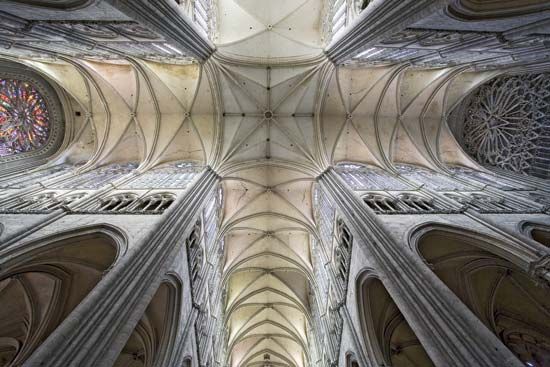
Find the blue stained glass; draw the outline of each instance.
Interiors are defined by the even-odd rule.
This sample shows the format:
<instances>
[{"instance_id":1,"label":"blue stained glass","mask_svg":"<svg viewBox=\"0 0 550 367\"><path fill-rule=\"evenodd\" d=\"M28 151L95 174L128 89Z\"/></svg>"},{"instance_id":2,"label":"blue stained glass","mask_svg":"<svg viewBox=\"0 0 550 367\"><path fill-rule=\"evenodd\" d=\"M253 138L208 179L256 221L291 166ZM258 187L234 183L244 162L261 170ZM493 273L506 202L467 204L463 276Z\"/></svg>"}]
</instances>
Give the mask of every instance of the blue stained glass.
<instances>
[{"instance_id":1,"label":"blue stained glass","mask_svg":"<svg viewBox=\"0 0 550 367\"><path fill-rule=\"evenodd\" d=\"M0 157L32 151L40 148L44 146L48 140L50 133L50 118L46 103L43 97L33 85L25 81L13 79L0 79Z\"/></svg>"}]
</instances>

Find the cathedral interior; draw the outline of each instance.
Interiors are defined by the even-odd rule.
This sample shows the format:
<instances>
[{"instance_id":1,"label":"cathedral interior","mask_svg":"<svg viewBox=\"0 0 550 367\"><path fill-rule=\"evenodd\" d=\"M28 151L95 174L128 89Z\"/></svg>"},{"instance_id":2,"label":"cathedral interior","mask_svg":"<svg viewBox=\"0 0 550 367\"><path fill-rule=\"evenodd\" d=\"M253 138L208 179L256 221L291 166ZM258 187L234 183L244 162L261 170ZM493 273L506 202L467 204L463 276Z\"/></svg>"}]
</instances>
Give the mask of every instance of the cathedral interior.
<instances>
[{"instance_id":1,"label":"cathedral interior","mask_svg":"<svg viewBox=\"0 0 550 367\"><path fill-rule=\"evenodd\" d=\"M0 367L550 367L550 1L542 0L5 0L0 2Z\"/></svg>"}]
</instances>

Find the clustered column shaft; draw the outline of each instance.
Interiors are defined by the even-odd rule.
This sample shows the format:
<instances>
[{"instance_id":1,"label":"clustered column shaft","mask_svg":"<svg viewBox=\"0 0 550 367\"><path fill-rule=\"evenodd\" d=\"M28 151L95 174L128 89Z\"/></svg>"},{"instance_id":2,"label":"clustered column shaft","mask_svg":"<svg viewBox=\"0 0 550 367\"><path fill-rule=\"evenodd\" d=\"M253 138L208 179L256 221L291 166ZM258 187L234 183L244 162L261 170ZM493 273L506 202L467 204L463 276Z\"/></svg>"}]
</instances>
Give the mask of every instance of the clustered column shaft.
<instances>
[{"instance_id":1,"label":"clustered column shaft","mask_svg":"<svg viewBox=\"0 0 550 367\"><path fill-rule=\"evenodd\" d=\"M167 212L165 221L153 232L136 246L134 251L128 255L108 273L89 295L54 332L25 363L25 367L43 366L54 367L93 367L112 366L124 344L152 298L162 279L163 272L174 258L174 252L184 244L184 240L192 228L207 197L216 186L219 177L209 168L201 174L189 190L179 198Z\"/></svg>"},{"instance_id":2,"label":"clustered column shaft","mask_svg":"<svg viewBox=\"0 0 550 367\"><path fill-rule=\"evenodd\" d=\"M386 231L375 215L362 201L338 176L331 167L319 177L318 181L333 200L356 236L358 244L371 260L384 285L411 326L417 333L420 340L436 365L447 366L485 365L490 366L521 366L520 362L508 350L441 282L413 252L406 253Z\"/></svg>"}]
</instances>

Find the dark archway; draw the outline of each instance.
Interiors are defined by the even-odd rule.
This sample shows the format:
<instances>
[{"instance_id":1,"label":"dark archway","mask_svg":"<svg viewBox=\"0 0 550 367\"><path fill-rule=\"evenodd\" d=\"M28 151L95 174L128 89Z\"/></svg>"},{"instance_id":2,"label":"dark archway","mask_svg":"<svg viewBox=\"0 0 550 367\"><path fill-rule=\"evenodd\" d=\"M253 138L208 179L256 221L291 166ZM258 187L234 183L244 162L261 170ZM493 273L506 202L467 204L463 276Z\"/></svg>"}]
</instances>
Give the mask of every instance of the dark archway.
<instances>
[{"instance_id":1,"label":"dark archway","mask_svg":"<svg viewBox=\"0 0 550 367\"><path fill-rule=\"evenodd\" d=\"M550 291L540 287L522 270L509 261L484 249L490 248L490 245L464 233L447 232L442 230L434 230L424 235L418 243L418 249L422 257L428 262L435 273L526 366L541 367L550 365Z\"/></svg>"},{"instance_id":2,"label":"dark archway","mask_svg":"<svg viewBox=\"0 0 550 367\"><path fill-rule=\"evenodd\" d=\"M362 327L366 345L370 347L379 364L401 367L420 366L424 367L435 366L415 334L380 280L373 276L366 275L360 278L358 286L359 303L358 307L361 315Z\"/></svg>"},{"instance_id":3,"label":"dark archway","mask_svg":"<svg viewBox=\"0 0 550 367\"><path fill-rule=\"evenodd\" d=\"M28 260L10 268L0 276L0 367L20 366L72 311L96 285L115 261L117 256L117 246L111 238L103 234L92 233L50 243L45 248L34 254Z\"/></svg>"},{"instance_id":4,"label":"dark archway","mask_svg":"<svg viewBox=\"0 0 550 367\"><path fill-rule=\"evenodd\" d=\"M180 283L175 279L171 279L161 283L138 324L134 330L116 361L114 367L146 367L167 366L170 361L170 353L173 352L179 317L181 290Z\"/></svg>"},{"instance_id":5,"label":"dark archway","mask_svg":"<svg viewBox=\"0 0 550 367\"><path fill-rule=\"evenodd\" d=\"M534 240L547 247L550 247L550 226L548 226L536 223L530 223L528 222L523 225L522 229L525 234L529 236Z\"/></svg>"},{"instance_id":6,"label":"dark archway","mask_svg":"<svg viewBox=\"0 0 550 367\"><path fill-rule=\"evenodd\" d=\"M353 353L348 353L346 356L346 362L345 367L359 367L359 364Z\"/></svg>"}]
</instances>

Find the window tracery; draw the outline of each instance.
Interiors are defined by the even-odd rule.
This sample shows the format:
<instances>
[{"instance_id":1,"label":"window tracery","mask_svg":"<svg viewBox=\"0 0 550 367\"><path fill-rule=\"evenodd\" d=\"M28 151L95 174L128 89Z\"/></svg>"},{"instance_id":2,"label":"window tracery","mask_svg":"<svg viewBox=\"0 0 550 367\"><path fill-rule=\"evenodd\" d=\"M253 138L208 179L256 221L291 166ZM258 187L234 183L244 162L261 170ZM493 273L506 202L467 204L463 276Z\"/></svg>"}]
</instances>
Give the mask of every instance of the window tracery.
<instances>
[{"instance_id":1,"label":"window tracery","mask_svg":"<svg viewBox=\"0 0 550 367\"><path fill-rule=\"evenodd\" d=\"M92 189L98 189L107 184L113 182L134 171L139 166L135 163L127 163L125 164L114 164L102 167L76 175L53 185L54 188L71 189L75 188Z\"/></svg>"},{"instance_id":2,"label":"window tracery","mask_svg":"<svg viewBox=\"0 0 550 367\"><path fill-rule=\"evenodd\" d=\"M412 181L422 185L432 190L439 191L462 190L467 190L471 188L454 179L441 173L425 169L421 167L408 165L396 165L397 169L402 176Z\"/></svg>"},{"instance_id":3,"label":"window tracery","mask_svg":"<svg viewBox=\"0 0 550 367\"><path fill-rule=\"evenodd\" d=\"M363 196L364 203L377 214L409 214L432 213L453 213L457 210L438 201L416 193L404 192L398 194L395 196L389 194L369 193Z\"/></svg>"},{"instance_id":4,"label":"window tracery","mask_svg":"<svg viewBox=\"0 0 550 367\"><path fill-rule=\"evenodd\" d=\"M43 192L33 196L20 198L14 203L6 208L6 210L13 211L31 211L48 210L49 207L53 205L55 196L55 192Z\"/></svg>"},{"instance_id":5,"label":"window tracery","mask_svg":"<svg viewBox=\"0 0 550 367\"><path fill-rule=\"evenodd\" d=\"M464 120L462 139L465 150L481 164L500 168L514 172L529 174L544 178L550 176L550 162L544 158L543 152L550 148L550 95L550 74L527 74L521 75L499 77L481 86L466 103L466 114Z\"/></svg>"},{"instance_id":6,"label":"window tracery","mask_svg":"<svg viewBox=\"0 0 550 367\"><path fill-rule=\"evenodd\" d=\"M349 186L355 190L405 190L409 188L409 186L398 178L380 169L375 169L360 165L352 164L342 164L335 168L336 172L340 175Z\"/></svg>"},{"instance_id":7,"label":"window tracery","mask_svg":"<svg viewBox=\"0 0 550 367\"><path fill-rule=\"evenodd\" d=\"M129 209L129 211L134 212L139 212L151 214L160 214L170 207L170 206L175 200L175 196L170 193L156 193L139 200L135 206Z\"/></svg>"},{"instance_id":8,"label":"window tracery","mask_svg":"<svg viewBox=\"0 0 550 367\"><path fill-rule=\"evenodd\" d=\"M162 214L175 201L176 197L173 193L162 192L150 194L140 198L138 194L131 192L120 192L101 199L98 203L92 205L91 209L82 209L82 212L101 213L106 212L113 213L136 214Z\"/></svg>"},{"instance_id":9,"label":"window tracery","mask_svg":"<svg viewBox=\"0 0 550 367\"><path fill-rule=\"evenodd\" d=\"M202 169L202 167L189 163L181 162L172 165L151 170L143 173L123 186L126 188L135 189L157 188L176 189L184 189L196 176Z\"/></svg>"},{"instance_id":10,"label":"window tracery","mask_svg":"<svg viewBox=\"0 0 550 367\"><path fill-rule=\"evenodd\" d=\"M337 239L337 245L335 249L334 259L336 268L336 274L340 277L342 288L347 290L347 283L350 267L353 237L349 229L343 220L339 218L336 223Z\"/></svg>"},{"instance_id":11,"label":"window tracery","mask_svg":"<svg viewBox=\"0 0 550 367\"><path fill-rule=\"evenodd\" d=\"M536 212L541 210L539 209L530 207L526 204L516 202L512 202L504 197L494 197L494 196L482 193L474 193L470 192L468 193L445 193L444 195L450 199L458 203L463 205L463 207L469 207L481 213L501 213L524 212Z\"/></svg>"},{"instance_id":12,"label":"window tracery","mask_svg":"<svg viewBox=\"0 0 550 367\"><path fill-rule=\"evenodd\" d=\"M202 267L204 253L203 249L201 245L202 229L202 221L200 217L195 224L190 234L186 240L186 246L188 259L189 269L189 273L192 284L195 288L197 282L199 278Z\"/></svg>"},{"instance_id":13,"label":"window tracery","mask_svg":"<svg viewBox=\"0 0 550 367\"><path fill-rule=\"evenodd\" d=\"M314 190L315 216L321 238L320 245L325 254L331 253L325 249L332 244L334 229L335 210L325 193L318 185Z\"/></svg>"},{"instance_id":14,"label":"window tracery","mask_svg":"<svg viewBox=\"0 0 550 367\"><path fill-rule=\"evenodd\" d=\"M426 213L433 212L439 210L444 209L436 204L433 199L429 199L425 197L414 194L406 193L398 196L399 200L403 203L407 211L411 212Z\"/></svg>"},{"instance_id":15,"label":"window tracery","mask_svg":"<svg viewBox=\"0 0 550 367\"><path fill-rule=\"evenodd\" d=\"M49 139L50 133L50 115L44 98L40 92L30 83L26 81L13 79L0 78L0 157L23 153L39 149L43 147Z\"/></svg>"},{"instance_id":16,"label":"window tracery","mask_svg":"<svg viewBox=\"0 0 550 367\"><path fill-rule=\"evenodd\" d=\"M30 173L22 174L13 178L8 178L4 180L0 180L0 189L15 188L19 189L21 188L25 188L33 185L37 183L41 183L45 181L59 176L69 171L73 167L70 165L62 164Z\"/></svg>"},{"instance_id":17,"label":"window tracery","mask_svg":"<svg viewBox=\"0 0 550 367\"><path fill-rule=\"evenodd\" d=\"M110 196L101 200L97 211L102 212L120 212L127 211L128 207L130 207L138 198L136 194L130 193L122 193Z\"/></svg>"},{"instance_id":18,"label":"window tracery","mask_svg":"<svg viewBox=\"0 0 550 367\"><path fill-rule=\"evenodd\" d=\"M514 207L508 204L504 198L496 198L488 195L482 194L474 193L469 195L471 199L470 204L475 210L482 212L491 212L514 211Z\"/></svg>"},{"instance_id":19,"label":"window tracery","mask_svg":"<svg viewBox=\"0 0 550 367\"><path fill-rule=\"evenodd\" d=\"M527 185L520 185L510 181L502 177L497 177L496 175L467 168L465 167L451 167L450 170L456 175L467 180L473 180L478 182L484 185L488 185L505 191L520 190L529 190L534 188Z\"/></svg>"},{"instance_id":20,"label":"window tracery","mask_svg":"<svg viewBox=\"0 0 550 367\"><path fill-rule=\"evenodd\" d=\"M21 197L7 203L1 210L8 212L49 212L58 209L62 207L66 207L72 203L82 199L87 193L61 194L54 192L43 192L32 196L27 196Z\"/></svg>"},{"instance_id":21,"label":"window tracery","mask_svg":"<svg viewBox=\"0 0 550 367\"><path fill-rule=\"evenodd\" d=\"M384 195L376 194L368 194L363 197L363 201L376 213L396 212L400 211L398 205L395 199Z\"/></svg>"},{"instance_id":22,"label":"window tracery","mask_svg":"<svg viewBox=\"0 0 550 367\"><path fill-rule=\"evenodd\" d=\"M18 170L22 168L35 167L45 164L45 159L57 151L63 142L65 127L63 109L57 93L50 83L32 69L22 65L0 59L0 161L8 168ZM20 164L24 162L24 166Z\"/></svg>"}]
</instances>

